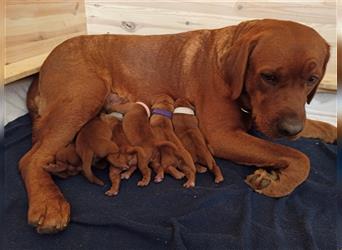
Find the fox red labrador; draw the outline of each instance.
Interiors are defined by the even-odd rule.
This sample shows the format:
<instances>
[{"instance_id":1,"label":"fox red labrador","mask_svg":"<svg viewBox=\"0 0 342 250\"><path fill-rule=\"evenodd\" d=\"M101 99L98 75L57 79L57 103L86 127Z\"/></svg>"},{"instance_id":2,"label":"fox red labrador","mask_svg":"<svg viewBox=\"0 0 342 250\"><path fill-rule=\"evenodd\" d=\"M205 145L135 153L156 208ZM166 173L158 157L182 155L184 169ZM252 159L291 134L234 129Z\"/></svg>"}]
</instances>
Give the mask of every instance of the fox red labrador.
<instances>
[{"instance_id":1,"label":"fox red labrador","mask_svg":"<svg viewBox=\"0 0 342 250\"><path fill-rule=\"evenodd\" d=\"M154 96L163 93L167 94L174 98L186 98L195 106L200 128L212 147L215 156L227 159L240 164L257 166L261 168L246 180L253 189L267 196L276 197L286 196L307 178L311 166L308 157L297 150L254 137L245 132L252 126L272 138L287 137L292 139L301 135L306 137L319 138L329 143L336 140L336 128L328 124L305 119L305 103L310 103L324 74L329 57L329 45L316 31L309 27L294 22L277 20L254 20L219 29L194 31L169 35L142 36L128 35L107 35L81 36L65 41L54 49L41 67L39 78L31 87L28 94L28 107L33 118L33 146L20 160L19 167L26 186L29 201L28 222L36 227L39 233L49 233L63 230L68 224L70 216L70 206L48 172L42 167L54 161L55 154L58 150L70 143L81 127L99 113L109 93L116 93L130 101L142 101L149 105ZM276 170L269 174L268 168Z\"/></svg>"}]
</instances>

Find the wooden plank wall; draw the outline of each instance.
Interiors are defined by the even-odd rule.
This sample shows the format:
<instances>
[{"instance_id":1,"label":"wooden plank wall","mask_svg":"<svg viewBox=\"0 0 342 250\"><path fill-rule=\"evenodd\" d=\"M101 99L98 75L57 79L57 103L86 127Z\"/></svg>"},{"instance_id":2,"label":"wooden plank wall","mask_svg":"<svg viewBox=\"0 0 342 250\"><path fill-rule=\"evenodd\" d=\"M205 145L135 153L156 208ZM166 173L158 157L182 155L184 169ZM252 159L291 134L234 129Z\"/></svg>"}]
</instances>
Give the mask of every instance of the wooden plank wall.
<instances>
[{"instance_id":1,"label":"wooden plank wall","mask_svg":"<svg viewBox=\"0 0 342 250\"><path fill-rule=\"evenodd\" d=\"M4 23L5 17L5 0L0 0L0 89L4 82L4 73L5 55L5 38L4 34L5 28L5 21Z\"/></svg>"},{"instance_id":2,"label":"wooden plank wall","mask_svg":"<svg viewBox=\"0 0 342 250\"><path fill-rule=\"evenodd\" d=\"M321 85L321 87L329 89L336 89L336 2L320 0L318 1L285 2L251 1L247 2L241 1L219 2L185 2L178 0L163 2L148 1L142 2L121 2L105 0L86 0L87 28L89 34L101 34L105 33L120 34L155 34L174 33L196 29L209 28L217 28L229 25L233 25L245 20L251 19L270 18L293 20L310 26L314 28L328 41L331 46L331 58L327 70L326 76Z\"/></svg>"},{"instance_id":3,"label":"wooden plank wall","mask_svg":"<svg viewBox=\"0 0 342 250\"><path fill-rule=\"evenodd\" d=\"M48 54L54 47L69 38L86 33L86 23L84 0L6 0L6 48L5 71L5 79L6 83L10 82L31 74L37 72Z\"/></svg>"}]
</instances>

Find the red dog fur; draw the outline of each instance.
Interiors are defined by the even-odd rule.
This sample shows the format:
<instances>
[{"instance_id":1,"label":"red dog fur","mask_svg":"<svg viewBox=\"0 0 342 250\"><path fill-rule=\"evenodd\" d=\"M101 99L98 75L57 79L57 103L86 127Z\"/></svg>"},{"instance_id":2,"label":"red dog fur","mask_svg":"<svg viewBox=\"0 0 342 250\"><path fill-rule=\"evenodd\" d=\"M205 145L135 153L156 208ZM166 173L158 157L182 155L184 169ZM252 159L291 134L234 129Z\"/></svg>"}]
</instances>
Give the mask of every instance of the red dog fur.
<instances>
[{"instance_id":1,"label":"red dog fur","mask_svg":"<svg viewBox=\"0 0 342 250\"><path fill-rule=\"evenodd\" d=\"M201 132L199 128L198 121L195 115L184 114L174 113L173 116L172 121L175 131L175 132L182 142L184 146L190 153L194 162L200 166L207 166L210 171L214 174L215 178L215 183L223 182L224 178L220 169L217 165L210 151L206 141ZM176 100L175 104L175 108L180 107L185 107L193 109L195 108L185 99L180 98ZM200 167L197 168L200 169Z\"/></svg>"},{"instance_id":2,"label":"red dog fur","mask_svg":"<svg viewBox=\"0 0 342 250\"><path fill-rule=\"evenodd\" d=\"M193 162L191 156L184 147L174 132L174 130L171 119L157 114L151 116L150 122L152 129L153 133L157 139L161 141L166 140L171 142L175 144L178 150L174 150L169 148L161 148L158 163L155 167L157 174L155 180L158 182L162 181L164 177L164 172L169 173L177 179L182 178L183 174L178 172L176 169L177 165L186 176L188 180L192 180L191 186L195 186L195 176L196 170ZM156 97L152 104L152 109L160 109L168 111L172 114L174 107L174 100L170 96L161 94ZM156 161L151 162L155 164Z\"/></svg>"},{"instance_id":3,"label":"red dog fur","mask_svg":"<svg viewBox=\"0 0 342 250\"><path fill-rule=\"evenodd\" d=\"M41 234L63 230L67 226L70 216L70 206L49 174L42 168L53 161L57 152L70 143L82 126L98 114L110 92L115 92L133 102L140 100L150 105L154 94L167 93L175 99L185 97L195 105L200 128L214 151L216 157L224 158L240 164L253 165L262 168L256 175L268 168L282 169L276 181L270 181L269 185L260 189L256 183L250 183L252 188L270 197L280 197L288 195L307 178L310 168L310 161L306 155L297 150L252 136L247 133L252 125L270 137L289 137L300 136L301 129L304 137L319 138L327 142L336 141L336 128L326 123L319 123L305 118L305 103L311 101L324 74L329 57L329 46L321 36L311 28L295 22L265 19L249 21L219 29L194 31L169 35L145 36L113 35L81 36L67 40L53 50L40 68L39 81L34 82L29 90L27 103L33 120L33 146L22 158L19 163L20 171L26 186L28 197L28 222L36 227ZM242 112L241 108L249 110L248 114Z\"/></svg>"}]
</instances>

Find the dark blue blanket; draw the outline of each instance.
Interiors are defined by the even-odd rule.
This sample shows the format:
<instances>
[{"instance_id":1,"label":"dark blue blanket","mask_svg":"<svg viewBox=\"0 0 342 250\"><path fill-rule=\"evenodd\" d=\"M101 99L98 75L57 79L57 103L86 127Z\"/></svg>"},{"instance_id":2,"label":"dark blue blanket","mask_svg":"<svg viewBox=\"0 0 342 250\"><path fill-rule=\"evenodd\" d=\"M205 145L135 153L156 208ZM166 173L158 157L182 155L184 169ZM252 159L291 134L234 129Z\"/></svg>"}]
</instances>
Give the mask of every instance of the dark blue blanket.
<instances>
[{"instance_id":1,"label":"dark blue blanket","mask_svg":"<svg viewBox=\"0 0 342 250\"><path fill-rule=\"evenodd\" d=\"M328 145L317 140L301 139L295 142L279 142L299 149L311 158L311 172L307 181L288 197L277 199L269 198L253 192L244 182L244 177L253 171L252 167L239 166L228 161L217 160L223 171L225 179L224 184L214 184L211 174L198 175L196 188L187 190L181 187L183 182L168 178L160 184L151 183L146 189L135 186L140 176L137 172L129 181L123 182L119 196L111 199L103 194L109 187L107 170L95 172L106 181L106 187L100 187L88 183L82 175L65 180L55 179L72 206L71 222L66 231L55 235L39 235L26 223L27 199L23 183L17 169L18 160L31 147L31 125L29 117L25 115L5 127L5 179L4 188L1 192L4 197L4 218L2 223L3 249L153 249L297 249L335 249L342 236L337 233L337 218L342 208L337 209L337 200L341 205L341 190L337 183L336 155L337 151L336 145Z\"/></svg>"}]
</instances>

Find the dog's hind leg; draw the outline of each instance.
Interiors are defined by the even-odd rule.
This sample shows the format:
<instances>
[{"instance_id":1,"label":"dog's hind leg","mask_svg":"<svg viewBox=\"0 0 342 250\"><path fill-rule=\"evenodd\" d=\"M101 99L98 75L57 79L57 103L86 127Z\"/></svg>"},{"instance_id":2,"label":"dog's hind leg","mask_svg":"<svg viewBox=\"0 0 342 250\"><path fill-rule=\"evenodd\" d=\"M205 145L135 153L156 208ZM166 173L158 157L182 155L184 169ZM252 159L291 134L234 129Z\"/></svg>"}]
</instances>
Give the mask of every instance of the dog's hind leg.
<instances>
[{"instance_id":1,"label":"dog's hind leg","mask_svg":"<svg viewBox=\"0 0 342 250\"><path fill-rule=\"evenodd\" d=\"M103 105L105 97L108 91L103 82L98 80L94 74L89 74L83 72L86 78L74 79L80 75L75 76L67 74L63 70L64 78L61 74L56 77L51 76L45 72L45 76L50 78L43 79L44 85L43 91L40 87L40 99L43 104L39 120L39 126L35 126L36 130L37 136L32 148L22 157L19 163L19 168L25 184L28 196L29 207L28 208L28 223L36 227L38 232L43 233L53 233L64 229L68 224L70 216L70 206L59 189L54 182L50 175L43 167L54 161L55 154L62 148L72 141L76 134L83 125L96 115ZM60 90L65 86L65 91L53 91L52 85Z\"/></svg>"}]
</instances>

